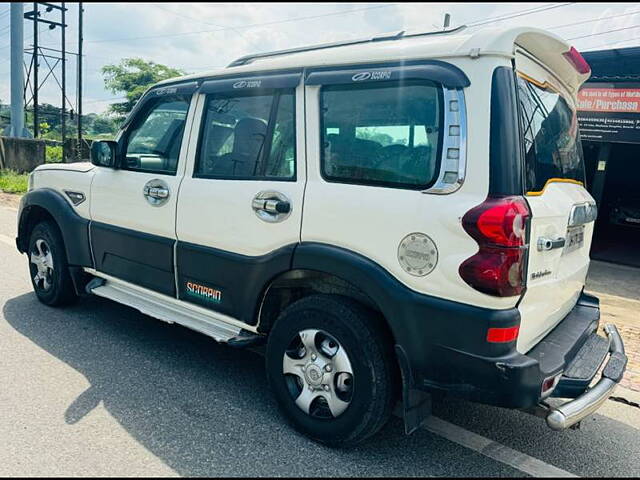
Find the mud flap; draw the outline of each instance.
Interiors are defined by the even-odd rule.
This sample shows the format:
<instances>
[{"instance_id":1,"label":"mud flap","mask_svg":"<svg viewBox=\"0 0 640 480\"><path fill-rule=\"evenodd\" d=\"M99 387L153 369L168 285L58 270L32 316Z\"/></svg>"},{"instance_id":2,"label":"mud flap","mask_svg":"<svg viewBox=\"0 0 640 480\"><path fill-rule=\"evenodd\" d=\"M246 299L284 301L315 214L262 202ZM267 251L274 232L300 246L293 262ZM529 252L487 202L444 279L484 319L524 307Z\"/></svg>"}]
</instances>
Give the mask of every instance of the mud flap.
<instances>
[{"instance_id":1,"label":"mud flap","mask_svg":"<svg viewBox=\"0 0 640 480\"><path fill-rule=\"evenodd\" d=\"M403 415L405 430L405 434L409 435L416 431L431 414L431 396L429 393L413 388L413 378L409 364L404 351L401 346L397 345L395 347L401 372L402 380L402 395Z\"/></svg>"}]
</instances>

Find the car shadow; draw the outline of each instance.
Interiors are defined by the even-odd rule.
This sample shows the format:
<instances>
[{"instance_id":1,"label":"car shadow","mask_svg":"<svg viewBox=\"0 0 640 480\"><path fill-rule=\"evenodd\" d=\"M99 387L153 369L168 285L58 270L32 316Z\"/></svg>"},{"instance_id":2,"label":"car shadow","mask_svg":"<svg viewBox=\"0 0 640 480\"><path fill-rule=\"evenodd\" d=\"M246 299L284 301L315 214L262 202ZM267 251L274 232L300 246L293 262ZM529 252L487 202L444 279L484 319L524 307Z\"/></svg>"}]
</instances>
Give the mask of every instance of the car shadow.
<instances>
[{"instance_id":1,"label":"car shadow","mask_svg":"<svg viewBox=\"0 0 640 480\"><path fill-rule=\"evenodd\" d=\"M98 297L87 298L66 309L54 309L41 305L30 292L7 301L3 309L5 319L13 328L38 346L85 376L90 385L61 414L67 424L72 425L82 421L100 403L133 438L179 474L187 476L411 476L420 475L507 476L520 475L518 471L428 432L420 431L409 437L404 436L402 422L394 417L379 434L360 446L348 450L330 449L308 440L283 422L266 382L263 358L255 352L233 349L187 329L155 320L132 309ZM553 457L553 464L577 474L610 475L612 462L625 474L639 475L637 431L623 423L598 415L598 434L588 430L557 433L546 429L540 420L520 413L460 402L443 401L433 407L439 416L492 438L509 431L503 443L540 458ZM583 455L606 457L609 468L585 467L570 460ZM603 429L615 431L615 446L601 438ZM564 456L553 456L558 449ZM523 438L529 443L519 447Z\"/></svg>"}]
</instances>

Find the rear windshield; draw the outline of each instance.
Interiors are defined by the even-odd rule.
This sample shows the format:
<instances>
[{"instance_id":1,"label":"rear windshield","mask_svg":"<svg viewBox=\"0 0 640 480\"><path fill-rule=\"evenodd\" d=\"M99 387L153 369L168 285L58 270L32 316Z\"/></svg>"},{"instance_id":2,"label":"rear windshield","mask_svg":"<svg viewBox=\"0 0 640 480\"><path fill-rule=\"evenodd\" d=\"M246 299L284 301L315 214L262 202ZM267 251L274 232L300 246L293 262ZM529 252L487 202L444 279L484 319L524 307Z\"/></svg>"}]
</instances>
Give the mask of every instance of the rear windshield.
<instances>
[{"instance_id":1,"label":"rear windshield","mask_svg":"<svg viewBox=\"0 0 640 480\"><path fill-rule=\"evenodd\" d=\"M548 181L555 178L575 180L584 184L585 179L583 155L578 129L577 113L569 105L562 95L549 87L544 88L518 76L518 91L525 152L525 183L527 192L541 192Z\"/></svg>"}]
</instances>

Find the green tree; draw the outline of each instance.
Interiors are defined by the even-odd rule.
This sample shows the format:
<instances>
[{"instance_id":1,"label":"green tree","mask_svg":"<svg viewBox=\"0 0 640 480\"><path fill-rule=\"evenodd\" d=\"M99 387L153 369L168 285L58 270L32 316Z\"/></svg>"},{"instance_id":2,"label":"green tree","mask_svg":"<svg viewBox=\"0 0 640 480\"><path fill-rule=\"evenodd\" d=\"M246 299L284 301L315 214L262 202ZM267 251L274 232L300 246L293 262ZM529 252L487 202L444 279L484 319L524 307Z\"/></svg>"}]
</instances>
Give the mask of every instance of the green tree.
<instances>
[{"instance_id":1,"label":"green tree","mask_svg":"<svg viewBox=\"0 0 640 480\"><path fill-rule=\"evenodd\" d=\"M121 119L132 109L137 101L150 86L160 81L185 74L183 71L150 61L139 58L125 58L117 65L112 64L103 66L102 70L106 89L115 94L124 94L127 100L123 102L111 104L108 111Z\"/></svg>"},{"instance_id":2,"label":"green tree","mask_svg":"<svg viewBox=\"0 0 640 480\"><path fill-rule=\"evenodd\" d=\"M91 133L99 135L102 134L112 134L118 131L115 123L113 119L103 115L96 116L91 125Z\"/></svg>"}]
</instances>

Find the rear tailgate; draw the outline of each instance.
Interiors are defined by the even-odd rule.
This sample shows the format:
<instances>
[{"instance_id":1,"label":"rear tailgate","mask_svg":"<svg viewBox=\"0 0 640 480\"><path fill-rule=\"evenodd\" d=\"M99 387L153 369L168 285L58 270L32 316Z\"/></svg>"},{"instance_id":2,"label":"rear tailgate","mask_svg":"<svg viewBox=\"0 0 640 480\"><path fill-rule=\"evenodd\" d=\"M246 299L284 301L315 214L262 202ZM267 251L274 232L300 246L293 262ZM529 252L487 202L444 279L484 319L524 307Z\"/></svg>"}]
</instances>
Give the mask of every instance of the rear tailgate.
<instances>
[{"instance_id":1,"label":"rear tailgate","mask_svg":"<svg viewBox=\"0 0 640 480\"><path fill-rule=\"evenodd\" d=\"M584 285L589 263L589 256L595 213L595 202L584 186L584 164L578 131L574 96L556 76L528 55L516 53L516 64L518 79L518 98L525 146L525 185L531 216L526 291L518 307L521 314L521 323L517 349L524 354L534 346L569 313L575 304Z\"/></svg>"}]
</instances>

